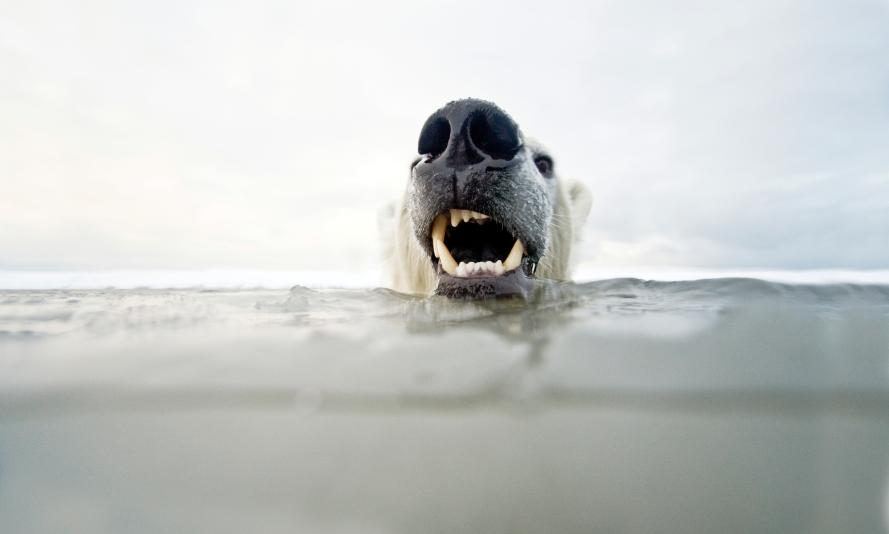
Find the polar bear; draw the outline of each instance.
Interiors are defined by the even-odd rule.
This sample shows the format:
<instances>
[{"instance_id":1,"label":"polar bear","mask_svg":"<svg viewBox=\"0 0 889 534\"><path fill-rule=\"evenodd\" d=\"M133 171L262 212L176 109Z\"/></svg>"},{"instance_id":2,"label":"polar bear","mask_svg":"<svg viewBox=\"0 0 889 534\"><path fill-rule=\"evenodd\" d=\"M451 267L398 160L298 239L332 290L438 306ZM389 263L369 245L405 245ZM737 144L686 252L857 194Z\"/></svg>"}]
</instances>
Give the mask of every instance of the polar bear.
<instances>
[{"instance_id":1,"label":"polar bear","mask_svg":"<svg viewBox=\"0 0 889 534\"><path fill-rule=\"evenodd\" d=\"M464 99L448 103L427 119L419 135L418 154L410 168L410 178L401 200L389 208L388 222L383 219L392 288L405 293L428 295L433 293L454 297L485 297L520 294L527 296L534 278L564 280L568 279L572 248L590 209L591 197L586 187L578 182L565 182L557 177L553 158L538 142L525 138L515 121L494 103L476 99Z\"/></svg>"}]
</instances>

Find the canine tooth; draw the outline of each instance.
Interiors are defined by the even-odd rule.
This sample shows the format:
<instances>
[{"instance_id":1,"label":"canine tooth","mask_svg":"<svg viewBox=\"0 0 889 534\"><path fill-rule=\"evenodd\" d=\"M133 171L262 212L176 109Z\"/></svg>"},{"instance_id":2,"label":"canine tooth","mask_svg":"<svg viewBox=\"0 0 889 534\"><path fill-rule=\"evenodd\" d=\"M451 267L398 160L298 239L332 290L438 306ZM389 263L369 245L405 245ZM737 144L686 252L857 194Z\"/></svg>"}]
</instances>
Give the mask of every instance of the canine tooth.
<instances>
[{"instance_id":1,"label":"canine tooth","mask_svg":"<svg viewBox=\"0 0 889 534\"><path fill-rule=\"evenodd\" d=\"M447 222L447 218L442 213L435 218L432 227L431 236L433 244L433 251L436 258L439 258L441 254L440 249L444 247L444 239Z\"/></svg>"},{"instance_id":2,"label":"canine tooth","mask_svg":"<svg viewBox=\"0 0 889 534\"><path fill-rule=\"evenodd\" d=\"M433 239L433 251L436 258L440 258L441 254L441 250L442 248L446 248L443 241L438 239Z\"/></svg>"},{"instance_id":3,"label":"canine tooth","mask_svg":"<svg viewBox=\"0 0 889 534\"><path fill-rule=\"evenodd\" d=\"M452 227L456 227L459 223L462 217L460 211L461 210L451 209L450 211L451 225Z\"/></svg>"},{"instance_id":4,"label":"canine tooth","mask_svg":"<svg viewBox=\"0 0 889 534\"><path fill-rule=\"evenodd\" d=\"M452 276L456 275L457 264L447 247L443 244L439 247L440 259L440 263L445 271Z\"/></svg>"},{"instance_id":5,"label":"canine tooth","mask_svg":"<svg viewBox=\"0 0 889 534\"><path fill-rule=\"evenodd\" d=\"M439 214L435 219L432 226L431 237L435 240L443 242L444 240L447 223L447 217L443 214Z\"/></svg>"},{"instance_id":6,"label":"canine tooth","mask_svg":"<svg viewBox=\"0 0 889 534\"><path fill-rule=\"evenodd\" d=\"M488 218L488 216L480 213L478 212L472 211L471 214L472 214L472 218L479 220L483 220Z\"/></svg>"},{"instance_id":7,"label":"canine tooth","mask_svg":"<svg viewBox=\"0 0 889 534\"><path fill-rule=\"evenodd\" d=\"M524 247L520 240L516 240L516 241L507 258L503 262L503 266L505 271L513 270L519 266L521 262L522 255L524 252Z\"/></svg>"}]
</instances>

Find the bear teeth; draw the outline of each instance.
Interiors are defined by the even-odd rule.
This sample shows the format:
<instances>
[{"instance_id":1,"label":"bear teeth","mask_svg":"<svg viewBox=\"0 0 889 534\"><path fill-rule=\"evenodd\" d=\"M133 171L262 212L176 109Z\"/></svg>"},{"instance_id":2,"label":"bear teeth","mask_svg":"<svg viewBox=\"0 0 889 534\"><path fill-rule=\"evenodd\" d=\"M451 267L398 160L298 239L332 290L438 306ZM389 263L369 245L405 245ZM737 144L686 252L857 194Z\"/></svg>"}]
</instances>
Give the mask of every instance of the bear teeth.
<instances>
[{"instance_id":1,"label":"bear teeth","mask_svg":"<svg viewBox=\"0 0 889 534\"><path fill-rule=\"evenodd\" d=\"M484 276L500 276L506 272L502 261L498 260L496 263L491 261L481 262L470 262L468 263L460 262L456 269L456 276L461 277Z\"/></svg>"},{"instance_id":2,"label":"bear teeth","mask_svg":"<svg viewBox=\"0 0 889 534\"><path fill-rule=\"evenodd\" d=\"M489 216L470 210L450 209L450 216L451 226L455 227L461 222L469 222L470 220L483 221L489 219Z\"/></svg>"},{"instance_id":3,"label":"bear teeth","mask_svg":"<svg viewBox=\"0 0 889 534\"><path fill-rule=\"evenodd\" d=\"M520 265L522 256L525 251L523 245L520 240L517 239L511 251L503 263L504 270L512 270L516 268Z\"/></svg>"},{"instance_id":4,"label":"bear teeth","mask_svg":"<svg viewBox=\"0 0 889 534\"><path fill-rule=\"evenodd\" d=\"M458 264L444 242L445 234L449 217L452 226L456 227L461 222L466 222L470 220L485 221L490 217L475 211L450 209L449 215L439 214L433 222L431 233L432 245L434 255L439 261L444 271L451 276L466 277L499 276L520 266L525 249L521 241L517 239L506 259L495 262L462 262Z\"/></svg>"}]
</instances>

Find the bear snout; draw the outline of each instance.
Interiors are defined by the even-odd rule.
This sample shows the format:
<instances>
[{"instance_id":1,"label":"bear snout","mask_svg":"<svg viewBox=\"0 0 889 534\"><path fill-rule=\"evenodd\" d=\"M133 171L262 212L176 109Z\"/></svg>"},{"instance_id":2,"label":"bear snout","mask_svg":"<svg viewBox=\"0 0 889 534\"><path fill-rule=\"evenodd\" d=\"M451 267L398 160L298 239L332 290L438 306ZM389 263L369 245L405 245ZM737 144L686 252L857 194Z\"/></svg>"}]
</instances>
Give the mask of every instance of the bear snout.
<instances>
[{"instance_id":1,"label":"bear snout","mask_svg":"<svg viewBox=\"0 0 889 534\"><path fill-rule=\"evenodd\" d=\"M494 161L498 166L513 160L522 146L522 137L518 125L507 113L491 102L475 99L465 99L451 102L435 112L428 118L421 131L418 143L418 153L422 155L425 163L437 162L444 167L463 170L469 167L480 165L488 166Z\"/></svg>"}]
</instances>

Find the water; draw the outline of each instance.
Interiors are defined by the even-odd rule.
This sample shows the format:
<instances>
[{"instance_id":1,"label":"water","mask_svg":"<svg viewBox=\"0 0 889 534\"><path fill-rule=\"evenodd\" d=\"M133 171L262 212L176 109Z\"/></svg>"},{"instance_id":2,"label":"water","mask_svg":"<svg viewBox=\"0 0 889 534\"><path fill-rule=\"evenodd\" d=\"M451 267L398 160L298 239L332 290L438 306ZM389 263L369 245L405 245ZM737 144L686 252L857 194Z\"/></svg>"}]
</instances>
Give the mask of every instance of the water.
<instances>
[{"instance_id":1,"label":"water","mask_svg":"<svg viewBox=\"0 0 889 534\"><path fill-rule=\"evenodd\" d=\"M461 302L411 297L380 289L204 290L25 290L0 292L0 533L15 533L468 532L787 533L886 532L889 483L889 285L787 285L742 278L667 283L616 279L582 284L542 284L534 301Z\"/></svg>"}]
</instances>

